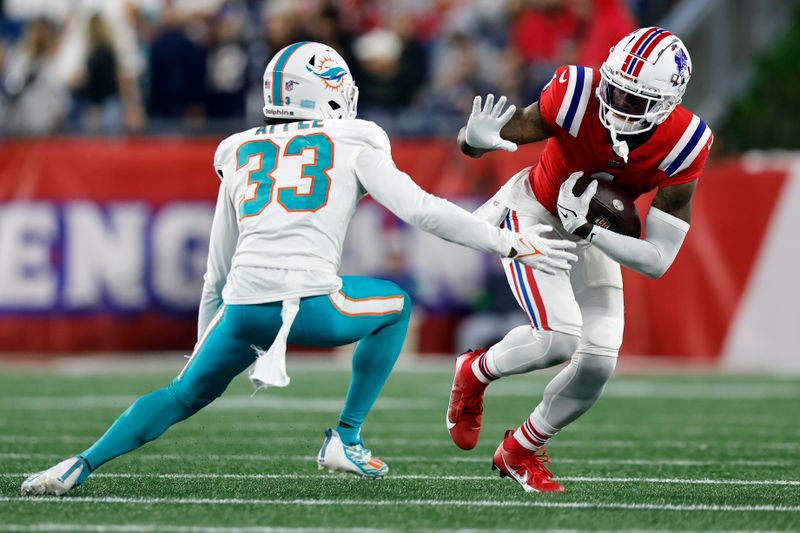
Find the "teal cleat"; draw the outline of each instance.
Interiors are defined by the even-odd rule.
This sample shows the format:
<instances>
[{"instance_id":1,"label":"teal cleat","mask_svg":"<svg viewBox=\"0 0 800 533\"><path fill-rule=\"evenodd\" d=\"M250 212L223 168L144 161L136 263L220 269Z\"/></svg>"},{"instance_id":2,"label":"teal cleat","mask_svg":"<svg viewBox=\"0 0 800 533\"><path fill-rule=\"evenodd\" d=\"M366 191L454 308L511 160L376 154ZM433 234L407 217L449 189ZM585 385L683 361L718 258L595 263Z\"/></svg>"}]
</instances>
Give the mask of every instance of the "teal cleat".
<instances>
[{"instance_id":1,"label":"teal cleat","mask_svg":"<svg viewBox=\"0 0 800 533\"><path fill-rule=\"evenodd\" d=\"M74 457L65 460L47 470L33 474L24 481L21 486L21 495L26 496L34 496L45 495L62 496L72 489L82 484L91 472L85 459L81 457Z\"/></svg>"},{"instance_id":2,"label":"teal cleat","mask_svg":"<svg viewBox=\"0 0 800 533\"><path fill-rule=\"evenodd\" d=\"M389 467L381 460L373 457L370 450L364 447L361 441L353 445L345 445L338 434L334 429L328 428L325 432L325 438L317 458L317 462L320 469L324 468L334 472L344 472L363 477L378 479L384 477L388 473Z\"/></svg>"}]
</instances>

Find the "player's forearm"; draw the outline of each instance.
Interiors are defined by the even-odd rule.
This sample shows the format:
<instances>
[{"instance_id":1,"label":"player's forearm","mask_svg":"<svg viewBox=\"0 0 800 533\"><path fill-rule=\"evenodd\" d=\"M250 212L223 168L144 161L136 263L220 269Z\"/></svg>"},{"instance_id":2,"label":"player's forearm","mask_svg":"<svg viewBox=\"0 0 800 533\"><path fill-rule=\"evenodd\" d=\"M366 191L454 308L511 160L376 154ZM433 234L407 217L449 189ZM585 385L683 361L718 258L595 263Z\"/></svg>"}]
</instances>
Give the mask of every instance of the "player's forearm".
<instances>
[{"instance_id":1,"label":"player's forearm","mask_svg":"<svg viewBox=\"0 0 800 533\"><path fill-rule=\"evenodd\" d=\"M500 132L502 138L519 145L531 143L546 139L552 136L552 132L543 119L540 112L539 103L535 102L524 109L517 109L509 121L503 127Z\"/></svg>"},{"instance_id":2,"label":"player's forearm","mask_svg":"<svg viewBox=\"0 0 800 533\"><path fill-rule=\"evenodd\" d=\"M356 159L359 179L369 193L380 203L405 222L444 239L484 252L505 256L509 255L511 248L511 240L507 232L480 219L448 201L430 194L423 190L406 174L396 168L388 154L375 149L364 149Z\"/></svg>"},{"instance_id":3,"label":"player's forearm","mask_svg":"<svg viewBox=\"0 0 800 533\"><path fill-rule=\"evenodd\" d=\"M442 239L469 247L479 251L506 257L511 253L511 242L508 236L508 231L493 226L454 204L441 198L426 193L425 198L409 213L407 222Z\"/></svg>"},{"instance_id":4,"label":"player's forearm","mask_svg":"<svg viewBox=\"0 0 800 533\"><path fill-rule=\"evenodd\" d=\"M638 239L619 234L593 225L587 238L591 243L599 248L612 259L633 270L655 279L661 277L673 263L689 229L689 224L656 208L651 208L648 214L646 224L647 239Z\"/></svg>"}]
</instances>

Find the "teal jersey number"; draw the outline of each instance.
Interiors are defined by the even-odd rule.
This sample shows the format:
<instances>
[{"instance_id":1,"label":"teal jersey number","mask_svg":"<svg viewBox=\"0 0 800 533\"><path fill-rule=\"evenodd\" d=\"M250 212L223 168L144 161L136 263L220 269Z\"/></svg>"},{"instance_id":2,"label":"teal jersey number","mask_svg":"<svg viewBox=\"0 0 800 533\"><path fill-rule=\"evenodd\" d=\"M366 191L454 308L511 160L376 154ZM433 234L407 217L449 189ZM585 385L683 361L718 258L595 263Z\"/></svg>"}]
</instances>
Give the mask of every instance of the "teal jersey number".
<instances>
[{"instance_id":1,"label":"teal jersey number","mask_svg":"<svg viewBox=\"0 0 800 533\"><path fill-rule=\"evenodd\" d=\"M330 186L330 178L327 172L333 167L333 144L330 138L322 132L308 135L293 137L284 149L283 156L298 156L307 150L314 150L314 162L302 165L301 178L310 178L312 182L307 193L299 193L296 187L277 187L277 202L288 212L314 212L326 205ZM257 184L253 196L245 199L240 203L239 211L240 219L258 215L271 203L275 180L272 174L278 166L279 147L269 139L260 141L249 141L241 145L237 151L237 170L246 165L251 157L259 157L259 167L250 171L248 177L248 184Z\"/></svg>"},{"instance_id":2,"label":"teal jersey number","mask_svg":"<svg viewBox=\"0 0 800 533\"><path fill-rule=\"evenodd\" d=\"M272 191L275 181L271 174L277 166L279 147L271 141L266 140L244 142L237 150L237 171L246 165L252 157L258 157L258 168L250 171L248 175L248 184L256 184L253 196L245 199L240 203L239 212L240 218L244 218L259 215L271 201Z\"/></svg>"},{"instance_id":3,"label":"teal jersey number","mask_svg":"<svg viewBox=\"0 0 800 533\"><path fill-rule=\"evenodd\" d=\"M278 202L288 211L317 211L327 203L330 186L330 178L326 172L333 166L333 144L329 137L322 132L308 135L295 137L285 146L284 156L299 156L306 150L314 150L314 162L302 166L301 177L313 179L308 193L298 193L296 187L278 188Z\"/></svg>"}]
</instances>

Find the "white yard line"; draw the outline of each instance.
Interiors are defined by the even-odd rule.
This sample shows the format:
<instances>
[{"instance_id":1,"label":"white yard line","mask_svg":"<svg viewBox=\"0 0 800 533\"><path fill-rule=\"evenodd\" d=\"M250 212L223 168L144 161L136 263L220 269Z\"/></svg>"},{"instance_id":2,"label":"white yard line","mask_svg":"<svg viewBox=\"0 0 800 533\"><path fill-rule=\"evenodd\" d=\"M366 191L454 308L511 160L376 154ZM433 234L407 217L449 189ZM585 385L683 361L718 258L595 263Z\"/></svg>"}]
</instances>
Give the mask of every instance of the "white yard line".
<instances>
[{"instance_id":1,"label":"white yard line","mask_svg":"<svg viewBox=\"0 0 800 533\"><path fill-rule=\"evenodd\" d=\"M732 437L741 435L741 427L746 424L748 435L770 437L778 431L785 437L789 435L800 436L800 428L787 428L785 421L775 424L771 424L737 421L721 421L713 416L700 423L695 419L692 424L675 421L646 420L623 424L582 421L567 428L561 435L578 436L605 434L618 434L631 431L653 431L655 425L670 435L708 435ZM273 431L286 431L313 430L320 435L322 426L319 421L302 421L292 420L253 421L250 425L236 422L230 424L220 423L220 428L250 437L264 436ZM393 435L400 431L423 433L429 431L437 431L444 427L443 420L416 420L414 421L392 421L391 427L385 424L371 425L367 428L369 435L379 437ZM63 428L70 431L83 430L95 437L106 430L110 419L100 421L76 420L47 420L47 426L56 431ZM483 428L484 433L501 435L509 424L498 421L484 421ZM42 420L35 418L23 420L23 424L42 425ZM16 431L22 431L19 421L15 420ZM0 427L7 426L7 421L0 419ZM0 443L5 436L0 435Z\"/></svg>"},{"instance_id":2,"label":"white yard line","mask_svg":"<svg viewBox=\"0 0 800 533\"><path fill-rule=\"evenodd\" d=\"M604 465L674 466L694 467L699 466L733 466L773 467L796 466L796 462L788 460L701 460L679 459L598 459L560 458L554 461L557 464ZM135 456L137 460L158 461L167 461L172 460L184 462L190 459L198 460L267 462L272 461L315 461L316 455L288 455L278 454L272 455L250 454L164 454L140 453ZM491 455L473 456L458 456L434 458L426 456L400 455L383 455L388 462L418 462L427 464L450 463L489 463ZM63 459L66 454L41 453L0 453L0 459L28 460L33 459Z\"/></svg>"},{"instance_id":3,"label":"white yard line","mask_svg":"<svg viewBox=\"0 0 800 533\"><path fill-rule=\"evenodd\" d=\"M572 482L608 483L686 484L711 485L745 485L800 486L800 481L796 480L772 479L760 479L750 480L746 479L672 478L642 477L557 476L558 480ZM191 479L322 479L332 477L329 473L311 474L235 474L213 473L99 473L93 474L92 478L120 478ZM434 481L494 481L496 476L488 473L484 475L434 475L412 474L392 474L383 479L387 481L423 480ZM11 478L23 478L31 472L18 472L16 473L0 473L0 477Z\"/></svg>"},{"instance_id":4,"label":"white yard line","mask_svg":"<svg viewBox=\"0 0 800 533\"><path fill-rule=\"evenodd\" d=\"M91 410L118 409L125 409L138 398L133 395L67 395L63 396L18 396L0 399L0 410L30 411L55 411L87 409ZM216 400L208 409L214 410L273 409L284 411L294 411L328 413L338 413L341 409L344 398L302 398L261 394L256 396L229 395ZM438 407L440 402L431 397L382 397L377 400L375 409L398 411L428 410Z\"/></svg>"},{"instance_id":5,"label":"white yard line","mask_svg":"<svg viewBox=\"0 0 800 533\"><path fill-rule=\"evenodd\" d=\"M134 498L112 497L77 497L53 498L10 497L0 496L0 502L55 504L62 505L80 503L139 505L165 504L170 505L239 505L302 506L306 507L329 506L339 506L432 507L538 508L573 509L585 509L589 510L604 509L639 510L673 511L686 512L761 512L800 513L800 506L764 505L679 504L587 502L543 501L457 500L440 500L422 499L400 500L367 500L273 499L219 498Z\"/></svg>"},{"instance_id":6,"label":"white yard line","mask_svg":"<svg viewBox=\"0 0 800 533\"><path fill-rule=\"evenodd\" d=\"M169 531L175 533L279 533L283 532L302 533L352 532L357 533L386 533L400 530L369 528L346 528L282 527L216 527L184 526L172 524L96 524L40 523L38 524L2 524L3 531L24 532L34 531L45 532L93 532L101 533L105 532L122 533L145 533Z\"/></svg>"},{"instance_id":7,"label":"white yard line","mask_svg":"<svg viewBox=\"0 0 800 533\"><path fill-rule=\"evenodd\" d=\"M345 529L304 527L272 527L254 526L232 527L186 526L171 524L115 524L40 523L36 524L3 524L4 530L23 532L33 531L54 532L79 532L147 533L167 530L176 533L278 533L282 532L305 533L350 532L357 533L387 533L403 531L396 529L360 528L349 528ZM537 533L694 533L776 533L771 531L755 530L680 530L646 529L612 530L576 529L536 529ZM414 529L419 533L519 533L521 530L462 528L457 529Z\"/></svg>"},{"instance_id":8,"label":"white yard line","mask_svg":"<svg viewBox=\"0 0 800 533\"><path fill-rule=\"evenodd\" d=\"M651 441L633 440L607 440L590 438L585 440L567 439L560 439L553 441L552 448L638 448L644 445L662 448L699 449L724 448L731 449L752 448L753 444L747 441L732 441L674 440ZM95 437L76 435L37 436L23 435L4 435L0 437L0 442L28 444L60 442L69 443L82 443L91 444ZM445 447L451 448L455 446L449 438L430 439L385 437L372 437L367 440L370 445ZM286 444L295 444L307 439L301 435L295 436L273 436L257 438L248 438L247 442L253 445ZM800 448L800 442L759 442L758 449L793 450ZM206 436L202 437L205 443L230 444L230 436ZM197 436L178 436L169 437L172 442L179 443L186 441L196 442Z\"/></svg>"},{"instance_id":9,"label":"white yard line","mask_svg":"<svg viewBox=\"0 0 800 533\"><path fill-rule=\"evenodd\" d=\"M665 383L645 380L621 380L611 382L604 392L605 398L626 398L692 400L698 399L717 400L747 400L800 398L800 385L793 383ZM35 410L56 410L90 408L125 408L138 397L131 395L79 395L45 396L31 395L0 399L0 409ZM343 400L339 397L323 398L309 398L260 394L255 396L236 394L229 394L215 401L211 409L247 409L259 407L318 412L339 411ZM447 396L418 394L411 398L386 396L380 397L375 407L390 410L411 410L417 408L428 408L443 407ZM540 396L542 383L533 384L512 381L495 383L490 393L494 397L515 397L522 398Z\"/></svg>"}]
</instances>

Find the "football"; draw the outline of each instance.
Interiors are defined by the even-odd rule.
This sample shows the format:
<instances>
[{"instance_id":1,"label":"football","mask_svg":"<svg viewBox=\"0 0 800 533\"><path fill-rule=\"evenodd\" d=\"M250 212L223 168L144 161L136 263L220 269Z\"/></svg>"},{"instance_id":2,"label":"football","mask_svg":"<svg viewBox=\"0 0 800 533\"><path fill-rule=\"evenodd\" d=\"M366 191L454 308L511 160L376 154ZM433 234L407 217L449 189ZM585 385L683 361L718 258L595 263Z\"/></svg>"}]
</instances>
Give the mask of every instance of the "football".
<instances>
[{"instance_id":1,"label":"football","mask_svg":"<svg viewBox=\"0 0 800 533\"><path fill-rule=\"evenodd\" d=\"M599 226L630 237L639 238L641 234L641 220L635 205L631 198L619 187L608 181L598 179L597 191L591 201L587 215L588 221ZM594 178L584 175L576 183L573 189L575 196L583 193L588 185Z\"/></svg>"}]
</instances>

